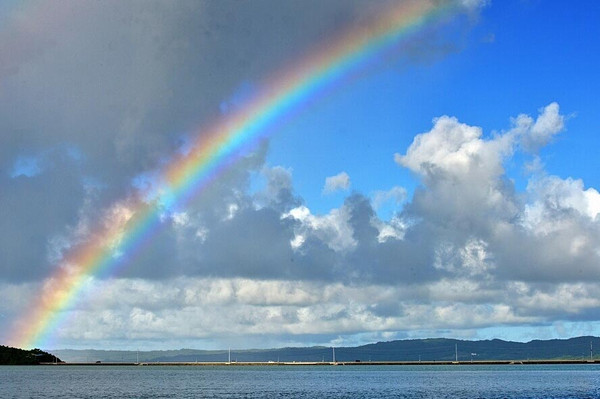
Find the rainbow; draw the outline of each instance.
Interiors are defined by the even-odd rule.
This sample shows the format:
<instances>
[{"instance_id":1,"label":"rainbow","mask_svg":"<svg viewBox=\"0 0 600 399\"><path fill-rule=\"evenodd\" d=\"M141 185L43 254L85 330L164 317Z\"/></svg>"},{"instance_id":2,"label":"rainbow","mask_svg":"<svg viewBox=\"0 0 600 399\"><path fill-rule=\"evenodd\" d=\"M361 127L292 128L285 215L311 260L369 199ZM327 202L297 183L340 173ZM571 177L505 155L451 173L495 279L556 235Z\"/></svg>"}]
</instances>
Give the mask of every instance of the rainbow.
<instances>
[{"instance_id":1,"label":"rainbow","mask_svg":"<svg viewBox=\"0 0 600 399\"><path fill-rule=\"evenodd\" d=\"M319 47L290 68L286 68L262 84L260 93L242 108L218 121L208 128L199 130L187 153L176 156L161 172L162 194L159 199L149 200L141 194L133 195L106 210L98 225L90 230L85 241L75 246L64 256L53 275L47 278L42 289L24 317L16 321L9 335L9 343L17 347L28 348L45 345L65 321L65 311L83 296L84 289L93 276L111 275L126 264L128 259L139 251L161 224L161 215L165 209L182 208L242 154L271 132L274 125L309 100L342 81L374 57L384 52L421 27L449 14L458 7L454 1L441 2L433 0L409 0L387 8L369 24L354 28Z\"/></svg>"}]
</instances>

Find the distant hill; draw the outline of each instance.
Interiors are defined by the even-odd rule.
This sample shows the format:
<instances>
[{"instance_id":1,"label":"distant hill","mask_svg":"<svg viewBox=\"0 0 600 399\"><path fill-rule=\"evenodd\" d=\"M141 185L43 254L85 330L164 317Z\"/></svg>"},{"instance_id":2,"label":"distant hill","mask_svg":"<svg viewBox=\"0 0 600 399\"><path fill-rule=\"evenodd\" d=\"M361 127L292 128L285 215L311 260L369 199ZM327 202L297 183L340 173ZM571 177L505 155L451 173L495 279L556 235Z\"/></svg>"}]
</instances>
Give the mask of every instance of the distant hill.
<instances>
[{"instance_id":1,"label":"distant hill","mask_svg":"<svg viewBox=\"0 0 600 399\"><path fill-rule=\"evenodd\" d=\"M356 347L335 347L336 361L345 362L358 360L366 361L453 361L456 347L459 361L476 360L540 360L563 359L590 359L590 343L600 351L600 337L584 336L570 339L536 340L525 343L499 340L500 339L473 341L441 338L408 340L399 340L375 343ZM68 362L137 362L226 362L228 358L228 350L215 350L211 351L188 349L161 351L126 351L76 350L65 349L52 351ZM279 361L283 362L304 361L332 361L332 348L317 346L269 349L231 350L231 361L248 362L254 361L258 362Z\"/></svg>"},{"instance_id":2,"label":"distant hill","mask_svg":"<svg viewBox=\"0 0 600 399\"><path fill-rule=\"evenodd\" d=\"M53 355L36 348L32 350L26 350L5 346L0 345L0 365L33 365L45 362L63 362Z\"/></svg>"}]
</instances>

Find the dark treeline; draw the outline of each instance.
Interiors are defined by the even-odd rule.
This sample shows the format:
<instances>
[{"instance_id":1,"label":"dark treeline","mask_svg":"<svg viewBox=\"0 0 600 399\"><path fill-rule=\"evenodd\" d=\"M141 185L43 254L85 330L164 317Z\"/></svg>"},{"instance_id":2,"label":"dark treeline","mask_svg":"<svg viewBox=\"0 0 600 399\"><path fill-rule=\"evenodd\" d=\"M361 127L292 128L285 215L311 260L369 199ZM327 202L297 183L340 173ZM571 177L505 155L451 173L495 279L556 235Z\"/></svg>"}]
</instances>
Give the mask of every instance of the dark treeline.
<instances>
[{"instance_id":1,"label":"dark treeline","mask_svg":"<svg viewBox=\"0 0 600 399\"><path fill-rule=\"evenodd\" d=\"M40 363L63 362L53 355L39 349L25 350L6 346L0 345L0 365L35 365Z\"/></svg>"},{"instance_id":2,"label":"dark treeline","mask_svg":"<svg viewBox=\"0 0 600 399\"><path fill-rule=\"evenodd\" d=\"M525 343L499 340L500 339L473 341L440 338L432 339L402 340L382 342L355 347L335 347L335 360L341 362L368 361L453 361L457 356L459 361L480 360L582 360L599 357L590 352L590 343L600 352L600 338L587 336L561 340L536 340ZM208 351L188 349L162 351L113 351L91 350L58 350L52 351L69 362L92 362L96 361L109 362L159 362L227 362L229 358L229 350L218 350ZM331 362L333 358L333 348L319 346L270 349L240 350L231 350L231 362L246 362L290 362L297 361L322 362Z\"/></svg>"}]
</instances>

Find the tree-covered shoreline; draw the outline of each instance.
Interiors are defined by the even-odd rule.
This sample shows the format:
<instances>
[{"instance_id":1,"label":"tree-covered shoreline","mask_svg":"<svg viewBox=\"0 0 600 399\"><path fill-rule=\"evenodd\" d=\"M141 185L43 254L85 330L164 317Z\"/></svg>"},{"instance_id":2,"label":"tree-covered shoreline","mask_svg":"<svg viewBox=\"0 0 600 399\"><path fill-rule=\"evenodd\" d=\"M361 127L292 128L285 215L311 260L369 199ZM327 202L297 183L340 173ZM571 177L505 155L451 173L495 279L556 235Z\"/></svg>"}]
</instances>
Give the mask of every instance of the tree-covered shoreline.
<instances>
[{"instance_id":1,"label":"tree-covered shoreline","mask_svg":"<svg viewBox=\"0 0 600 399\"><path fill-rule=\"evenodd\" d=\"M0 365L36 365L42 363L62 362L59 358L49 353L43 351L37 348L30 350L25 350L2 345L0 345Z\"/></svg>"}]
</instances>

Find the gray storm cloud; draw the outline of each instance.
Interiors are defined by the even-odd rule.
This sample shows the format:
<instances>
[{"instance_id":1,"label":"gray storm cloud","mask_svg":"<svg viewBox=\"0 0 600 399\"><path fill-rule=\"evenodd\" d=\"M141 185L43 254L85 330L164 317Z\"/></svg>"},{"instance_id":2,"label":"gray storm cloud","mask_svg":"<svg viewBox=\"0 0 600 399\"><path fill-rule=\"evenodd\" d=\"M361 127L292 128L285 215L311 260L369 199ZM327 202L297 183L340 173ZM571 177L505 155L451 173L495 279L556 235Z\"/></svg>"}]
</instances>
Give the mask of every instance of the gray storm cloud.
<instances>
[{"instance_id":1,"label":"gray storm cloud","mask_svg":"<svg viewBox=\"0 0 600 399\"><path fill-rule=\"evenodd\" d=\"M336 32L368 20L382 5L357 0L285 2L262 0L247 2L226 0L165 2L155 1L65 1L58 3L24 3L0 34L0 77L0 186L4 195L0 196L0 208L3 215L0 234L11 237L2 244L2 280L24 280L44 278L59 256L88 224L101 218L103 210L126 198L139 188L133 182L142 175L160 168L192 138L201 133L197 129L242 102L267 75L282 68ZM244 188L232 183L244 180L246 164L235 166L240 178L231 177L231 193ZM424 43L434 41L423 37Z\"/></svg>"}]
</instances>

